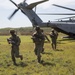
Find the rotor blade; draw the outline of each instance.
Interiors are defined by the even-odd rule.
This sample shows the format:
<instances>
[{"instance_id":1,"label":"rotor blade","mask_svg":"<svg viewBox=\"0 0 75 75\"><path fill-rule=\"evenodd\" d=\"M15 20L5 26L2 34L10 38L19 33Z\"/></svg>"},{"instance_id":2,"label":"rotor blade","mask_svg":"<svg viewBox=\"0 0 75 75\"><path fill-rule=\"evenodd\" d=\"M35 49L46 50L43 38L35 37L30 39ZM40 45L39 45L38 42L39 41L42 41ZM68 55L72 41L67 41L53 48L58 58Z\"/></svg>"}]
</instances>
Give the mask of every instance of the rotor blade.
<instances>
[{"instance_id":1,"label":"rotor blade","mask_svg":"<svg viewBox=\"0 0 75 75\"><path fill-rule=\"evenodd\" d=\"M8 19L10 20L15 14L19 9L16 9L11 15Z\"/></svg>"},{"instance_id":2,"label":"rotor blade","mask_svg":"<svg viewBox=\"0 0 75 75\"><path fill-rule=\"evenodd\" d=\"M18 6L14 1L10 0L17 8Z\"/></svg>"},{"instance_id":3,"label":"rotor blade","mask_svg":"<svg viewBox=\"0 0 75 75\"><path fill-rule=\"evenodd\" d=\"M28 5L28 6L25 8L32 9L39 4L50 0L43 0L41 1L35 2ZM37 0L35 0L35 1L36 1Z\"/></svg>"},{"instance_id":4,"label":"rotor blade","mask_svg":"<svg viewBox=\"0 0 75 75\"><path fill-rule=\"evenodd\" d=\"M75 9L70 8L62 6L55 4L51 4L54 6L55 6L66 9L70 10L75 11Z\"/></svg>"},{"instance_id":5,"label":"rotor blade","mask_svg":"<svg viewBox=\"0 0 75 75\"><path fill-rule=\"evenodd\" d=\"M70 16L72 17L66 17L57 19L55 20L67 19L75 18L75 16Z\"/></svg>"},{"instance_id":6,"label":"rotor blade","mask_svg":"<svg viewBox=\"0 0 75 75\"><path fill-rule=\"evenodd\" d=\"M36 13L39 15L75 15L75 13Z\"/></svg>"}]
</instances>

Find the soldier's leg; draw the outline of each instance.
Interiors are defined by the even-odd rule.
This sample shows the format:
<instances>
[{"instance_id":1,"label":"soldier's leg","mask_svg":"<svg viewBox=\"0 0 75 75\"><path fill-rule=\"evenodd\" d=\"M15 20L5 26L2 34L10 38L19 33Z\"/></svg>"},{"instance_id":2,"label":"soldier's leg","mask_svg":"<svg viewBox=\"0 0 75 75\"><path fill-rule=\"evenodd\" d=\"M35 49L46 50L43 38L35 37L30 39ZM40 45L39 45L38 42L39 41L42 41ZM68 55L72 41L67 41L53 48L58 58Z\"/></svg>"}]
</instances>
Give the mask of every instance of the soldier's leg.
<instances>
[{"instance_id":1,"label":"soldier's leg","mask_svg":"<svg viewBox=\"0 0 75 75\"><path fill-rule=\"evenodd\" d=\"M37 58L39 63L41 63L41 56L38 56Z\"/></svg>"},{"instance_id":2,"label":"soldier's leg","mask_svg":"<svg viewBox=\"0 0 75 75\"><path fill-rule=\"evenodd\" d=\"M34 52L36 56L37 54L37 44L35 44L34 48Z\"/></svg>"},{"instance_id":3,"label":"soldier's leg","mask_svg":"<svg viewBox=\"0 0 75 75\"><path fill-rule=\"evenodd\" d=\"M41 52L42 48L41 45L38 45L37 48L37 57L39 64L41 61Z\"/></svg>"},{"instance_id":4,"label":"soldier's leg","mask_svg":"<svg viewBox=\"0 0 75 75\"><path fill-rule=\"evenodd\" d=\"M54 51L56 48L56 40L53 41L54 47Z\"/></svg>"},{"instance_id":5,"label":"soldier's leg","mask_svg":"<svg viewBox=\"0 0 75 75\"><path fill-rule=\"evenodd\" d=\"M11 57L14 65L16 65L16 59L15 58L13 48L11 51Z\"/></svg>"},{"instance_id":6,"label":"soldier's leg","mask_svg":"<svg viewBox=\"0 0 75 75\"><path fill-rule=\"evenodd\" d=\"M42 47L42 51L41 51L43 54L44 50L44 43L43 41L41 45Z\"/></svg>"},{"instance_id":7,"label":"soldier's leg","mask_svg":"<svg viewBox=\"0 0 75 75\"><path fill-rule=\"evenodd\" d=\"M56 48L56 41L55 43L55 50Z\"/></svg>"},{"instance_id":8,"label":"soldier's leg","mask_svg":"<svg viewBox=\"0 0 75 75\"><path fill-rule=\"evenodd\" d=\"M42 48L42 53L44 53L44 48Z\"/></svg>"},{"instance_id":9,"label":"soldier's leg","mask_svg":"<svg viewBox=\"0 0 75 75\"><path fill-rule=\"evenodd\" d=\"M23 56L19 54L19 47L17 47L19 46L15 47L15 57L17 58L21 58L19 59L23 60Z\"/></svg>"},{"instance_id":10,"label":"soldier's leg","mask_svg":"<svg viewBox=\"0 0 75 75\"><path fill-rule=\"evenodd\" d=\"M52 41L52 45L51 43L52 47L52 49L54 49L54 45Z\"/></svg>"}]
</instances>

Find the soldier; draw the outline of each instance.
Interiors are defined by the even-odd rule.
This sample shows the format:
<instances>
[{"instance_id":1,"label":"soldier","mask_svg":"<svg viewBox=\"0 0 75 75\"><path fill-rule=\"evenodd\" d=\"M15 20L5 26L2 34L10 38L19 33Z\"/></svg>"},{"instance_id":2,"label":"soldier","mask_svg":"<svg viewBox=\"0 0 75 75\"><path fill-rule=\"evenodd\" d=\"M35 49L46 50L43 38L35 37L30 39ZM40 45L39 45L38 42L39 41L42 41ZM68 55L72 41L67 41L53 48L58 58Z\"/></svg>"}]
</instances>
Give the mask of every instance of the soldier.
<instances>
[{"instance_id":1,"label":"soldier","mask_svg":"<svg viewBox=\"0 0 75 75\"><path fill-rule=\"evenodd\" d=\"M52 31L50 34L51 40L52 40L52 44L51 44L54 51L56 48L56 43L58 35L59 34L55 32L53 28Z\"/></svg>"},{"instance_id":2,"label":"soldier","mask_svg":"<svg viewBox=\"0 0 75 75\"><path fill-rule=\"evenodd\" d=\"M14 65L17 65L16 62L15 56L17 58L21 58L19 59L23 60L23 56L19 54L19 46L21 42L20 38L18 38L20 37L15 34L15 30L10 30L11 37L8 39L7 38L8 43L12 45L11 48L11 57Z\"/></svg>"},{"instance_id":3,"label":"soldier","mask_svg":"<svg viewBox=\"0 0 75 75\"><path fill-rule=\"evenodd\" d=\"M45 36L44 31L45 30L41 29L42 34L43 34L45 39L49 42L50 42L50 41L46 35ZM44 51L44 41L46 40L43 40L42 45L42 54Z\"/></svg>"},{"instance_id":4,"label":"soldier","mask_svg":"<svg viewBox=\"0 0 75 75\"><path fill-rule=\"evenodd\" d=\"M34 48L35 55L37 55L38 62L40 63L41 61L41 54L40 54L42 50L42 43L45 39L44 40L44 35L43 35L39 26L38 26L34 29L37 31L33 33L32 37L33 41L35 44L35 50Z\"/></svg>"}]
</instances>

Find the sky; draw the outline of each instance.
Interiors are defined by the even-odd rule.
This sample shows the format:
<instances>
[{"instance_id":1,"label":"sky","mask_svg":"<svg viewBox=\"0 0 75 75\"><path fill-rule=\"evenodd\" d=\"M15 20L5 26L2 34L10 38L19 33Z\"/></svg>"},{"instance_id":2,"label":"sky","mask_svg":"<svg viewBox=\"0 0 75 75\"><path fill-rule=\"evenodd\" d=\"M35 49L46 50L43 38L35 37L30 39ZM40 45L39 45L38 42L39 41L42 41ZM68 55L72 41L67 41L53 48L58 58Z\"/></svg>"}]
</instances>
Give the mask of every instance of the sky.
<instances>
[{"instance_id":1,"label":"sky","mask_svg":"<svg viewBox=\"0 0 75 75\"><path fill-rule=\"evenodd\" d=\"M32 24L26 16L22 13L21 12L20 10L18 11L12 19L13 20L8 20L8 18L16 8L17 7L8 0L0 0L0 28L4 28L11 27L15 28L20 27L32 27ZM74 13L74 11L72 11L60 8L54 6L51 4L56 4L64 6L69 7L74 9L75 5L75 0L50 0L48 1L43 3L37 6L36 14L37 13ZM60 18L67 17L69 16L60 16L56 15L58 16L50 15L38 15L43 21L44 22L48 22L50 20L51 21L55 21L53 20ZM28 4L39 1L41 0L27 0L26 1ZM17 4L18 4L24 0L12 0Z\"/></svg>"}]
</instances>

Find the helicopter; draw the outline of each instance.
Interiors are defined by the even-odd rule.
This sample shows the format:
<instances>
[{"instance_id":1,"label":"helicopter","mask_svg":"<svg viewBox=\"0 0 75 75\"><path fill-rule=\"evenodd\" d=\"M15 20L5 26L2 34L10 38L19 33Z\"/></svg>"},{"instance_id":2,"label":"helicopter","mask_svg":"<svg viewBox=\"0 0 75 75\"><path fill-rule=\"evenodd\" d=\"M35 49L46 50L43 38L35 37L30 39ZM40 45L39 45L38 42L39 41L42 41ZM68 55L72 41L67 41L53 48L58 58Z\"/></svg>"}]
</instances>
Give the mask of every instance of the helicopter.
<instances>
[{"instance_id":1,"label":"helicopter","mask_svg":"<svg viewBox=\"0 0 75 75\"><path fill-rule=\"evenodd\" d=\"M20 9L22 13L26 15L31 22L33 26L34 27L38 26L43 27L50 27L54 29L58 32L61 32L68 35L69 37L74 38L75 38L75 19L73 22L68 20L66 21L53 21L43 22L42 20L36 13L33 9L35 7L39 4L44 3L42 2L46 2L49 0L44 0L36 2L29 4L27 4L26 0L25 0L22 2L18 4L17 5L14 1L10 0L17 8L18 9L14 9L16 10L11 14L9 18L8 17L9 20L12 19L12 18L19 9ZM67 9L74 11L75 11L75 10L70 8L64 7L59 5L53 4L55 6ZM48 15L69 15L67 14L60 14L51 13L51 14ZM68 14L71 15L75 15L75 14ZM72 18L71 16L70 18Z\"/></svg>"}]
</instances>

